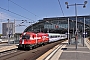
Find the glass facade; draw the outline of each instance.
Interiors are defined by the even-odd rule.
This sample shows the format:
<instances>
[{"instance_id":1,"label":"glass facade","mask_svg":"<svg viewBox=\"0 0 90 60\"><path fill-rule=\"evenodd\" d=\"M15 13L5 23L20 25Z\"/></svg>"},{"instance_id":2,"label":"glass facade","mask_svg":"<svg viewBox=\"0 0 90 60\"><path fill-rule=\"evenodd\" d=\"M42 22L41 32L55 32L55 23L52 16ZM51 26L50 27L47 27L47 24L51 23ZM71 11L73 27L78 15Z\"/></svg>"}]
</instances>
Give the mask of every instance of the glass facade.
<instances>
[{"instance_id":1,"label":"glass facade","mask_svg":"<svg viewBox=\"0 0 90 60\"><path fill-rule=\"evenodd\" d=\"M75 33L76 27L76 17L74 16L70 16L70 17L59 17L47 18L43 18L43 20L39 20L39 22L29 26L24 30L25 32L28 31L41 32L59 32L59 33L63 32L67 32L68 28L68 18L69 18L69 23L70 31L72 34L73 29ZM90 15L86 15L88 16L77 16L78 23L77 24L78 31L82 32L84 27L84 17L85 19L85 29L86 27L89 31L90 29Z\"/></svg>"}]
</instances>

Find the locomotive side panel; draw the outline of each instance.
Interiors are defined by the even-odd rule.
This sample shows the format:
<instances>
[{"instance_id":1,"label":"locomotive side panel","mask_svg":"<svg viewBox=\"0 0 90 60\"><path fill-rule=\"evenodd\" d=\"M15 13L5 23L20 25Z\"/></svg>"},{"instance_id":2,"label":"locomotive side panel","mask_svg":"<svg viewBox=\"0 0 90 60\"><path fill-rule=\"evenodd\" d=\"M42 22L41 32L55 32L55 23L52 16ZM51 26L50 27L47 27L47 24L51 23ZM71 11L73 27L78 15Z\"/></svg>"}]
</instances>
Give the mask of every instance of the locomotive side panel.
<instances>
[{"instance_id":1,"label":"locomotive side panel","mask_svg":"<svg viewBox=\"0 0 90 60\"><path fill-rule=\"evenodd\" d=\"M38 40L37 38L37 40L39 44L43 44L49 42L48 34L44 33L37 33Z\"/></svg>"}]
</instances>

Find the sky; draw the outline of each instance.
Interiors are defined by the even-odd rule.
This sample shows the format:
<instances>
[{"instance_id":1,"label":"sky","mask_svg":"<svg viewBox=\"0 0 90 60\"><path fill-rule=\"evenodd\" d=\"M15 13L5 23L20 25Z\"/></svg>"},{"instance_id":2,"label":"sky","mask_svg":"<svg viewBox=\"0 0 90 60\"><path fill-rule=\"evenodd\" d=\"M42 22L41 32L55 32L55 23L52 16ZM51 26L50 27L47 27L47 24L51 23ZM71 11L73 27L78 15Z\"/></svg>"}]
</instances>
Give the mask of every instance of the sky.
<instances>
[{"instance_id":1,"label":"sky","mask_svg":"<svg viewBox=\"0 0 90 60\"><path fill-rule=\"evenodd\" d=\"M15 32L18 33L22 33L25 29L27 27L31 24L35 24L34 23L39 21L37 20L40 20L44 18L59 17L71 16L75 16L75 6L69 6L69 9L67 9L67 5L66 7L65 2L68 2L69 5L77 3L75 4L84 4L84 1L85 1L89 2L87 3L85 8L84 9L82 5L77 5L77 14L78 16L82 15L80 16L85 15L90 15L90 0L4 0L0 0L0 35L2 32L2 23L4 23L8 22L7 19L11 20L10 21L10 22L14 22L14 20L16 20L15 23L16 28L15 26ZM28 21L23 23L22 23L22 19L23 20L27 20ZM21 23L23 24L21 25L25 25L23 26L17 26ZM28 23L28 22L32 22L33 23ZM60 5L59 3L60 1ZM61 8L60 6L61 4ZM62 11L61 9L62 7Z\"/></svg>"}]
</instances>

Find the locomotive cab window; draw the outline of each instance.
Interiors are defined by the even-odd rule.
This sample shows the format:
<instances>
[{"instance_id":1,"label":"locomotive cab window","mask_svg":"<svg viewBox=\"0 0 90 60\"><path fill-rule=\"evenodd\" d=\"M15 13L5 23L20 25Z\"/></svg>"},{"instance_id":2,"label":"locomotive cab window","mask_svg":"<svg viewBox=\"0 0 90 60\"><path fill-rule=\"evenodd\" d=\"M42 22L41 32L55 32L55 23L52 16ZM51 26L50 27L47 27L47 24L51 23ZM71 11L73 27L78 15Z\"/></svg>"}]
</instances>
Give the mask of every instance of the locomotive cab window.
<instances>
[{"instance_id":1,"label":"locomotive cab window","mask_svg":"<svg viewBox=\"0 0 90 60\"><path fill-rule=\"evenodd\" d=\"M24 35L23 34L22 39L30 39L30 36L28 35Z\"/></svg>"}]
</instances>

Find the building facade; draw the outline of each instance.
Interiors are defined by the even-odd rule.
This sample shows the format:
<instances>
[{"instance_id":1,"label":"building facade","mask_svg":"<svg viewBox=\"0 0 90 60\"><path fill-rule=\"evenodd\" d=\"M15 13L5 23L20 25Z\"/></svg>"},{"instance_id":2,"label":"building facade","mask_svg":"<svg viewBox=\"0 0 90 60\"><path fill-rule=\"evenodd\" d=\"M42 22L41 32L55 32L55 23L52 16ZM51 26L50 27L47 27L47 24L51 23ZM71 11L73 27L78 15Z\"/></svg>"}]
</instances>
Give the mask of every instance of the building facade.
<instances>
[{"instance_id":1,"label":"building facade","mask_svg":"<svg viewBox=\"0 0 90 60\"><path fill-rule=\"evenodd\" d=\"M12 36L15 34L15 27L14 23L2 23L2 32L3 36L8 36L8 33L11 37Z\"/></svg>"}]
</instances>

